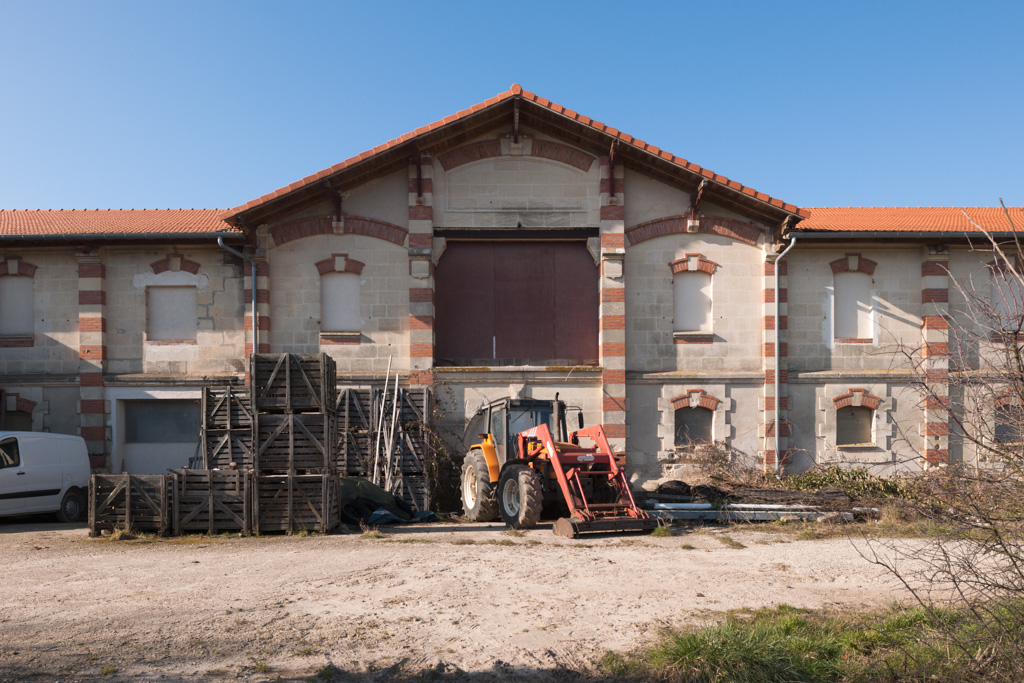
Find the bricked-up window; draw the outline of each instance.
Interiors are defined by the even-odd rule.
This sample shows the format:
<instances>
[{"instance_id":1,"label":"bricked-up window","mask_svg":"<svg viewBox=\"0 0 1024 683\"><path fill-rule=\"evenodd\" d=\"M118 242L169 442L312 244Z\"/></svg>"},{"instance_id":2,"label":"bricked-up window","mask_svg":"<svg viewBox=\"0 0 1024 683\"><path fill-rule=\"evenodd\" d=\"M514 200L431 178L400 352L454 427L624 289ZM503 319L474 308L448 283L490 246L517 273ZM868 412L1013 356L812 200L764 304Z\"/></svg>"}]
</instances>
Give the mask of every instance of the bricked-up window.
<instances>
[{"instance_id":1,"label":"bricked-up window","mask_svg":"<svg viewBox=\"0 0 1024 683\"><path fill-rule=\"evenodd\" d=\"M149 286L147 290L147 341L184 342L195 341L197 330L197 291L195 286Z\"/></svg>"},{"instance_id":2,"label":"bricked-up window","mask_svg":"<svg viewBox=\"0 0 1024 683\"><path fill-rule=\"evenodd\" d=\"M836 410L836 443L838 447L867 446L874 445L873 426L874 410L864 406L848 406Z\"/></svg>"},{"instance_id":3,"label":"bricked-up window","mask_svg":"<svg viewBox=\"0 0 1024 683\"><path fill-rule=\"evenodd\" d=\"M1012 273L1008 270L996 270L990 284L990 305L995 318L994 323L1000 330L1024 330L1024 288Z\"/></svg>"},{"instance_id":4,"label":"bricked-up window","mask_svg":"<svg viewBox=\"0 0 1024 683\"><path fill-rule=\"evenodd\" d=\"M995 414L994 439L999 444L1018 444L1022 442L1022 427L1024 427L1024 406L1008 404L996 407Z\"/></svg>"},{"instance_id":5,"label":"bricked-up window","mask_svg":"<svg viewBox=\"0 0 1024 683\"><path fill-rule=\"evenodd\" d=\"M321 275L321 332L358 332L361 328L360 303L360 276L354 273L333 272Z\"/></svg>"},{"instance_id":6,"label":"bricked-up window","mask_svg":"<svg viewBox=\"0 0 1024 683\"><path fill-rule=\"evenodd\" d=\"M701 443L712 443L713 411L700 407L683 407L675 410L675 446L688 446Z\"/></svg>"},{"instance_id":7,"label":"bricked-up window","mask_svg":"<svg viewBox=\"0 0 1024 683\"><path fill-rule=\"evenodd\" d=\"M0 276L0 337L30 337L33 333L33 278L27 276L9 275Z\"/></svg>"},{"instance_id":8,"label":"bricked-up window","mask_svg":"<svg viewBox=\"0 0 1024 683\"><path fill-rule=\"evenodd\" d=\"M676 273L673 277L674 311L674 332L687 332L712 331L712 274L698 271Z\"/></svg>"},{"instance_id":9,"label":"bricked-up window","mask_svg":"<svg viewBox=\"0 0 1024 683\"><path fill-rule=\"evenodd\" d=\"M841 272L834 275L834 332L836 340L853 339L865 340L873 338L872 317L872 276L863 272Z\"/></svg>"}]
</instances>

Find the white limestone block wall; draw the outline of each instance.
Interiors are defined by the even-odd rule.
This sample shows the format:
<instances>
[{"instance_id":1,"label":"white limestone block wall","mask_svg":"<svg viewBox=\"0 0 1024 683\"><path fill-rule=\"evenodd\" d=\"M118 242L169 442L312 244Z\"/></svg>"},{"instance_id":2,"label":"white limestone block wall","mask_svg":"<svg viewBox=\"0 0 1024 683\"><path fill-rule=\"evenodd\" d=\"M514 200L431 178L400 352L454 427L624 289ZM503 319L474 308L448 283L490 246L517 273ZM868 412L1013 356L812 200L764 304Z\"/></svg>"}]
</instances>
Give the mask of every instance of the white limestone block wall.
<instances>
[{"instance_id":1,"label":"white limestone block wall","mask_svg":"<svg viewBox=\"0 0 1024 683\"><path fill-rule=\"evenodd\" d=\"M245 364L243 318L247 309L243 296L242 262L218 248L175 247L168 245L148 249L128 248L107 248L100 253L106 266L107 372L118 374L143 372L157 374L211 374L244 372ZM149 339L147 327L147 288L165 286L195 287L195 340L191 343L171 343ZM200 264L196 273L179 270L167 270L156 274L151 264L172 255Z\"/></svg>"},{"instance_id":2,"label":"white limestone block wall","mask_svg":"<svg viewBox=\"0 0 1024 683\"><path fill-rule=\"evenodd\" d=\"M28 374L72 374L78 372L78 283L77 267L73 250L35 250L13 247L0 251L0 261L20 259L37 267L33 277L21 276L31 280L32 299L25 304L30 308L32 323L32 345L24 347L4 346L0 355L0 376L14 376Z\"/></svg>"}]
</instances>

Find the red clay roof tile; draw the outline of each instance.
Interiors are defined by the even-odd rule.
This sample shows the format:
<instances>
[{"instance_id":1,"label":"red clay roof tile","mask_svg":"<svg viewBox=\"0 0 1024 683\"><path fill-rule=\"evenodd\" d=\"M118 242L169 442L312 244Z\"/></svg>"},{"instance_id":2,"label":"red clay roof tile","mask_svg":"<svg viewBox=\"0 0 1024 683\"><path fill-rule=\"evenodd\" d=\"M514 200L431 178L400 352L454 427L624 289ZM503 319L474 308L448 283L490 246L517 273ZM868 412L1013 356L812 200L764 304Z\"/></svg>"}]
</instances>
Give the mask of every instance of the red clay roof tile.
<instances>
[{"instance_id":1,"label":"red clay roof tile","mask_svg":"<svg viewBox=\"0 0 1024 683\"><path fill-rule=\"evenodd\" d=\"M989 231L1004 232L1015 230L1024 230L1024 207L1008 207L1007 211L1013 223L1009 220L1001 207L819 207L804 209L810 216L796 225L798 231L844 231L898 232L907 231L934 232L978 232L966 216Z\"/></svg>"},{"instance_id":2,"label":"red clay roof tile","mask_svg":"<svg viewBox=\"0 0 1024 683\"><path fill-rule=\"evenodd\" d=\"M91 209L87 210L0 210L0 237L22 235L98 235L123 234L127 235L154 234L177 234L204 233L224 231L230 233L239 232L221 219L224 209L164 209L108 210Z\"/></svg>"}]
</instances>

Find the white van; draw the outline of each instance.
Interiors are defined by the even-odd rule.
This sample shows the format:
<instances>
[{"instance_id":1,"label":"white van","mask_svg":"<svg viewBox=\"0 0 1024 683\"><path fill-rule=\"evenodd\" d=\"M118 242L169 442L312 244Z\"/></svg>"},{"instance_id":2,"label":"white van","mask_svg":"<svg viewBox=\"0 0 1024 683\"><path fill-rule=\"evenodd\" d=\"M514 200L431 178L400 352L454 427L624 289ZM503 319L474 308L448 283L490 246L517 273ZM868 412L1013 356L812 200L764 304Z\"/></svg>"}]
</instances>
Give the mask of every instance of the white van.
<instances>
[{"instance_id":1,"label":"white van","mask_svg":"<svg viewBox=\"0 0 1024 683\"><path fill-rule=\"evenodd\" d=\"M54 512L60 522L77 522L85 511L91 470L86 445L82 437L50 433L0 431L0 516Z\"/></svg>"}]
</instances>

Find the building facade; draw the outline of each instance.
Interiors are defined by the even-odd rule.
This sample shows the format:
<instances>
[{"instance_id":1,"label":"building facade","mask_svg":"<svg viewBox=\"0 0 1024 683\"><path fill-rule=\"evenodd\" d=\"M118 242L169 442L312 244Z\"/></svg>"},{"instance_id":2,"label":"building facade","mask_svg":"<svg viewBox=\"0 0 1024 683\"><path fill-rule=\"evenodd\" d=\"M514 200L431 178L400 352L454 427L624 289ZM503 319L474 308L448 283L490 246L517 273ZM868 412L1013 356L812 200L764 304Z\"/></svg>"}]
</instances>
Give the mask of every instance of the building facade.
<instances>
[{"instance_id":1,"label":"building facade","mask_svg":"<svg viewBox=\"0 0 1024 683\"><path fill-rule=\"evenodd\" d=\"M956 282L979 281L990 292L993 259L960 209L799 208L740 184L515 86L496 97L230 210L0 211L0 385L5 426L83 435L97 469L143 473L183 465L198 452L198 396L203 385L243 382L250 352L328 353L337 361L339 386L381 385L389 365L407 386L432 386L452 449L460 450L459 435L480 432L473 419L480 406L500 397L560 398L582 410L587 424L601 422L640 485L679 476L714 443L747 462L796 471L827 462L861 463L882 470L973 458L962 446L950 446L946 416L920 400L921 378L938 387L947 381L950 319L966 309L968 295ZM1004 214L984 207L967 213L996 232L1008 230Z\"/></svg>"}]
</instances>

